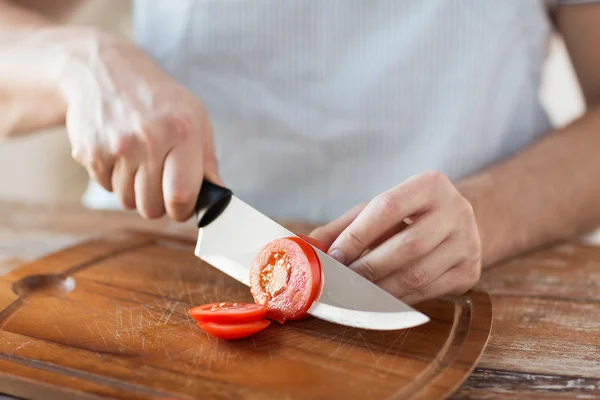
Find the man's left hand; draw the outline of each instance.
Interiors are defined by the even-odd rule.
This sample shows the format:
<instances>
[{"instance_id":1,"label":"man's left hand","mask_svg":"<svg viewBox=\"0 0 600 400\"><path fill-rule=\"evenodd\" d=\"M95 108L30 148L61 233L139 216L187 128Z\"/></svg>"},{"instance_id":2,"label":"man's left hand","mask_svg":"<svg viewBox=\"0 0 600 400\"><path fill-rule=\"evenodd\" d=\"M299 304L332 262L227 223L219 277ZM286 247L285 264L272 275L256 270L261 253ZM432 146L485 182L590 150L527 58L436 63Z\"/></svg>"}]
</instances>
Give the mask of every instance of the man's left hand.
<instances>
[{"instance_id":1,"label":"man's left hand","mask_svg":"<svg viewBox=\"0 0 600 400\"><path fill-rule=\"evenodd\" d=\"M461 194L446 176L437 172L427 172L415 176L388 191L381 194L365 205L359 205L332 222L313 231L310 236L323 242L329 249L328 253L339 261L408 304L412 304L446 295L459 295L465 293L479 281L481 270L481 242L472 206Z\"/></svg>"}]
</instances>

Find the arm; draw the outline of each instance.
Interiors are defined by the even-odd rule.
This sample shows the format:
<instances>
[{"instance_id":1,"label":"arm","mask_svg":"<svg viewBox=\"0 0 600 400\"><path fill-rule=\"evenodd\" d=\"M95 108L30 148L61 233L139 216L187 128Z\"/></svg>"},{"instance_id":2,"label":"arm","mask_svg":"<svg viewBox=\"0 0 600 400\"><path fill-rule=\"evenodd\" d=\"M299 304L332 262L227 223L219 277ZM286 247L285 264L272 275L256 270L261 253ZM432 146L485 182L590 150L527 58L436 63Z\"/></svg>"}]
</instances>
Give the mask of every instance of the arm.
<instances>
[{"instance_id":1,"label":"arm","mask_svg":"<svg viewBox=\"0 0 600 400\"><path fill-rule=\"evenodd\" d=\"M43 26L63 22L83 3L83 0L0 0L0 28L29 27Z\"/></svg>"},{"instance_id":2,"label":"arm","mask_svg":"<svg viewBox=\"0 0 600 400\"><path fill-rule=\"evenodd\" d=\"M159 218L166 214L178 221L186 220L192 215L202 180L207 176L217 183L222 183L219 178L210 122L202 102L192 93L171 78L140 49L132 43L92 28L58 25L58 21L74 10L79 0L27 0L20 2L0 0L0 131L0 136L39 129L65 123L71 145L73 158L87 169L89 175L107 190L116 193L125 208L138 210L143 217L151 219Z\"/></svg>"},{"instance_id":3,"label":"arm","mask_svg":"<svg viewBox=\"0 0 600 400\"><path fill-rule=\"evenodd\" d=\"M429 172L416 175L324 226L318 228L310 234L328 247L328 253L356 272L407 303L411 304L445 295L457 295L466 292L478 282L482 268L528 250L592 229L600 224L600 185L596 184L600 168L600 54L596 47L600 39L600 2L594 5L559 7L556 21L569 49L589 110L586 115L565 128L557 130L515 156L455 184L439 172Z\"/></svg>"},{"instance_id":4,"label":"arm","mask_svg":"<svg viewBox=\"0 0 600 400\"><path fill-rule=\"evenodd\" d=\"M57 78L50 73L52 68L56 68L56 61L61 55L60 45L54 46L57 51L42 51L40 47L48 50L52 48L50 33L44 31L55 29L55 25L66 19L83 2L79 0L0 0L0 56L3 60L0 70L0 113L3 117L0 123L0 137L39 129L64 123L66 108L65 103L55 90L45 83Z\"/></svg>"},{"instance_id":5,"label":"arm","mask_svg":"<svg viewBox=\"0 0 600 400\"><path fill-rule=\"evenodd\" d=\"M515 156L459 183L458 188L473 206L482 242L482 255L484 267L528 250L592 230L600 225L600 186L597 181L600 168L600 54L597 47L600 42L600 3L587 5L561 6L556 11L556 22L567 47L587 104L587 113L566 127L552 132L546 137Z\"/></svg>"}]
</instances>

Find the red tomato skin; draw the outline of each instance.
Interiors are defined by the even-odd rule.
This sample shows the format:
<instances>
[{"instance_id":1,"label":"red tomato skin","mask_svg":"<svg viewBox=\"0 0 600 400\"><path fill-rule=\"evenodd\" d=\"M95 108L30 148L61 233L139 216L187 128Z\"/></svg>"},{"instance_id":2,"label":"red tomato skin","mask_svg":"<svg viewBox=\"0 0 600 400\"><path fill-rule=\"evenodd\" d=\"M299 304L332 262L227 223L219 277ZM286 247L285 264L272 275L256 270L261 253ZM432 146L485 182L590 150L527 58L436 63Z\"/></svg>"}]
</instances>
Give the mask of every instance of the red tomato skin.
<instances>
[{"instance_id":1,"label":"red tomato skin","mask_svg":"<svg viewBox=\"0 0 600 400\"><path fill-rule=\"evenodd\" d=\"M279 238L265 245L254 259L250 269L250 282L251 292L256 302L268 307L267 317L282 324L289 320L303 318L317 296L321 287L321 269L320 262L314 249L305 241L297 237ZM291 265L290 277L283 292L271 297L261 285L261 275L263 268L270 262L272 254L284 252Z\"/></svg>"},{"instance_id":2,"label":"red tomato skin","mask_svg":"<svg viewBox=\"0 0 600 400\"><path fill-rule=\"evenodd\" d=\"M236 340L251 336L263 330L269 326L271 321L265 319L243 323L225 324L210 322L202 323L198 321L198 326L209 335L224 340Z\"/></svg>"},{"instance_id":3,"label":"red tomato skin","mask_svg":"<svg viewBox=\"0 0 600 400\"><path fill-rule=\"evenodd\" d=\"M264 319L268 310L265 306L255 303L233 302L223 302L219 303L211 303L193 307L188 310L188 314L194 319L199 322L233 323L250 322Z\"/></svg>"},{"instance_id":4,"label":"red tomato skin","mask_svg":"<svg viewBox=\"0 0 600 400\"><path fill-rule=\"evenodd\" d=\"M323 252L327 253L327 249L323 243L318 240L308 236L302 235L296 235L299 237Z\"/></svg>"},{"instance_id":5,"label":"red tomato skin","mask_svg":"<svg viewBox=\"0 0 600 400\"><path fill-rule=\"evenodd\" d=\"M306 319L310 317L311 315L307 313L303 313L299 314L296 316L292 317L286 316L286 314L278 310L273 310L267 312L266 318L273 320L283 325L287 321L298 321Z\"/></svg>"}]
</instances>

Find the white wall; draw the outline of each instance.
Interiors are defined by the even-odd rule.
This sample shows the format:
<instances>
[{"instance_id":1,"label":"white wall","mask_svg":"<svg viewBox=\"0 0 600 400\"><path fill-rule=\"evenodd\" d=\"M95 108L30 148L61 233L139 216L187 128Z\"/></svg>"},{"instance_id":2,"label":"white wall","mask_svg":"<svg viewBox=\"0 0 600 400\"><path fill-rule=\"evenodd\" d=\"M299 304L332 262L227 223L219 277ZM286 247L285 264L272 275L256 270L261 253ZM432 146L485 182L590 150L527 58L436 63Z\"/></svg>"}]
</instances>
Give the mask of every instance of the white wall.
<instances>
[{"instance_id":1,"label":"white wall","mask_svg":"<svg viewBox=\"0 0 600 400\"><path fill-rule=\"evenodd\" d=\"M78 201L85 187L87 179L86 172L71 160L69 144L63 128L50 131L0 143L0 197L36 201ZM551 53L546 66L545 75L546 84L542 92L542 99L548 110L552 119L556 124L563 125L581 113L583 109L583 103L566 53L561 41L555 38L552 42ZM75 17L71 23L93 24L117 33L128 35L130 26L130 0L92 0Z\"/></svg>"}]
</instances>

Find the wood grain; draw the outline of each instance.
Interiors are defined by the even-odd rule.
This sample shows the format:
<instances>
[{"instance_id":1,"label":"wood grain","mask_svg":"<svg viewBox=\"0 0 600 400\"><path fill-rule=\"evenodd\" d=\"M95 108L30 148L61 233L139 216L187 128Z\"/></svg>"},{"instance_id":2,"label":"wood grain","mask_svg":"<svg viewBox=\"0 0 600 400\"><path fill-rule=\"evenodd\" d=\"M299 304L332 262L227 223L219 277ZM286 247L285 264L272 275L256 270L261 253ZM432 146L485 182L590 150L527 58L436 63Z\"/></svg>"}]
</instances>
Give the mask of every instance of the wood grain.
<instances>
[{"instance_id":1,"label":"wood grain","mask_svg":"<svg viewBox=\"0 0 600 400\"><path fill-rule=\"evenodd\" d=\"M569 398L588 399L598 398L598 392L600 388L600 379L581 377L567 377L558 375L519 373L508 370L478 369L474 371L469 380L469 385L464 387L453 399L503 399L507 397L525 399L565 399Z\"/></svg>"},{"instance_id":2,"label":"wood grain","mask_svg":"<svg viewBox=\"0 0 600 400\"><path fill-rule=\"evenodd\" d=\"M600 319L596 305L599 300L598 286L600 281L600 248L577 239L530 253L484 271L479 287L491 294L494 315L492 333L476 370L452 397L458 399L551 398L600 398L600 389L596 383L600 369L600 352L593 350L600 340L594 338L594 334L600 336L600 332L591 329ZM192 224L177 224L166 221L147 222L132 213L88 211L76 205L42 205L0 202L0 271L10 270L27 261L98 234L123 227L159 232L174 233L193 239L197 233ZM303 223L287 222L290 229L298 233L308 233L312 227ZM540 387L543 377L551 377L553 388ZM561 325L554 325L551 319L560 314ZM553 334L560 336L562 340L553 340ZM580 388L577 382L585 382Z\"/></svg>"},{"instance_id":3,"label":"wood grain","mask_svg":"<svg viewBox=\"0 0 600 400\"><path fill-rule=\"evenodd\" d=\"M570 399L574 398L593 399L600 398L600 247L574 239L518 257L485 271L478 287L489 292L492 298L494 314L494 328L489 342L477 368L452 399L503 399L507 397L529 399Z\"/></svg>"},{"instance_id":4,"label":"wood grain","mask_svg":"<svg viewBox=\"0 0 600 400\"><path fill-rule=\"evenodd\" d=\"M249 289L193 256L194 242L173 236L119 232L77 245L18 268L0 279L0 361L7 364L7 380L0 379L0 389L15 395L28 395L31 399L66 398L79 392L122 399L153 398L327 399L337 397L348 399L442 399L454 391L473 369L488 339L491 327L491 303L487 294L474 292L454 300L437 300L422 304L419 308L433 319L429 324L407 330L388 332L353 329L313 319L283 325L274 324L256 336L236 342L219 341L205 335L185 313L191 306L218 301L252 301ZM15 385L17 378L28 381L27 390Z\"/></svg>"}]
</instances>

